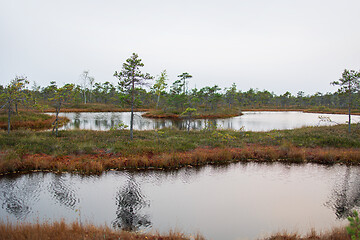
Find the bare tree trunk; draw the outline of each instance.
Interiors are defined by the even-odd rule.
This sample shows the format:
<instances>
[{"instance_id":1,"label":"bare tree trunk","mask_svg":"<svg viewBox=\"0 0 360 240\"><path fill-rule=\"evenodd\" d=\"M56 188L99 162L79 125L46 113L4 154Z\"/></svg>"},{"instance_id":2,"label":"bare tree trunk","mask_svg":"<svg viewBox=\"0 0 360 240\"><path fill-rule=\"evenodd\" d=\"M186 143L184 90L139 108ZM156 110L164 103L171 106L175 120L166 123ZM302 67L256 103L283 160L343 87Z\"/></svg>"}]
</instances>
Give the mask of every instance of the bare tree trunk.
<instances>
[{"instance_id":1,"label":"bare tree trunk","mask_svg":"<svg viewBox=\"0 0 360 240\"><path fill-rule=\"evenodd\" d=\"M192 119L192 115L191 112L187 119L186 122L187 120L187 131L189 134L190 130L191 122Z\"/></svg>"},{"instance_id":2,"label":"bare tree trunk","mask_svg":"<svg viewBox=\"0 0 360 240\"><path fill-rule=\"evenodd\" d=\"M351 91L350 86L351 88L350 84L350 80L349 82L349 101L348 105L349 103L348 108L348 132L351 133Z\"/></svg>"},{"instance_id":3,"label":"bare tree trunk","mask_svg":"<svg viewBox=\"0 0 360 240\"><path fill-rule=\"evenodd\" d=\"M8 103L8 134L10 133L10 129L11 125L10 127L11 119L11 102L9 98Z\"/></svg>"},{"instance_id":4,"label":"bare tree trunk","mask_svg":"<svg viewBox=\"0 0 360 240\"><path fill-rule=\"evenodd\" d=\"M86 95L86 90L84 90L84 104L88 103L87 102Z\"/></svg>"},{"instance_id":5,"label":"bare tree trunk","mask_svg":"<svg viewBox=\"0 0 360 240\"><path fill-rule=\"evenodd\" d=\"M348 114L348 132L351 133L351 109L349 105Z\"/></svg>"},{"instance_id":6,"label":"bare tree trunk","mask_svg":"<svg viewBox=\"0 0 360 240\"><path fill-rule=\"evenodd\" d=\"M132 93L131 108L131 112L130 127L130 138L132 141L133 137L133 126L134 110L134 88L135 82L133 78L132 83L132 91L131 95Z\"/></svg>"},{"instance_id":7,"label":"bare tree trunk","mask_svg":"<svg viewBox=\"0 0 360 240\"><path fill-rule=\"evenodd\" d=\"M55 123L55 124L52 131L54 134L54 129L55 131L56 138L58 135L58 116L60 111L61 103L60 103L58 107L56 109L56 116L55 120L53 124Z\"/></svg>"},{"instance_id":8,"label":"bare tree trunk","mask_svg":"<svg viewBox=\"0 0 360 240\"><path fill-rule=\"evenodd\" d=\"M58 134L58 117L60 106L59 107L56 111L56 121L55 125L56 129L56 133L55 134L57 138Z\"/></svg>"},{"instance_id":9,"label":"bare tree trunk","mask_svg":"<svg viewBox=\"0 0 360 240\"><path fill-rule=\"evenodd\" d=\"M157 110L158 106L160 98L160 94L158 94L156 106L156 108Z\"/></svg>"}]
</instances>

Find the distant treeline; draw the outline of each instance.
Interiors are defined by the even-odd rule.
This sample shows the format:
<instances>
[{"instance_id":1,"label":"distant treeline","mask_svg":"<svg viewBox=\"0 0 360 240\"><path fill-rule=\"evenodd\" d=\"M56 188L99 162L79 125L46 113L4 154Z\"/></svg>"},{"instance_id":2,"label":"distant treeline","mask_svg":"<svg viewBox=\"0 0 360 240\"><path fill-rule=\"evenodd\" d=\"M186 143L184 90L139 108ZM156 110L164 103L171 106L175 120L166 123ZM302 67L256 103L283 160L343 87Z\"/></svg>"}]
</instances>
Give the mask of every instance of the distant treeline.
<instances>
[{"instance_id":1,"label":"distant treeline","mask_svg":"<svg viewBox=\"0 0 360 240\"><path fill-rule=\"evenodd\" d=\"M344 109L348 108L348 96L345 92L323 93L318 92L313 95L307 95L300 90L295 96L288 92L280 95L264 90L250 89L246 91L239 90L235 84L227 88L222 89L216 85L208 87L188 89L185 81L176 80L168 89L166 82L161 91L156 87L157 80L149 90L142 88L136 88L135 93L136 97L135 104L137 108L159 109L165 112L174 113L181 113L188 107L195 108L203 112L216 112L231 109L237 110L241 109L258 108L289 109L314 109L318 110L337 109ZM109 82L102 83L91 80L81 85L74 85L70 92L71 98L65 103L69 106L74 107L90 103L97 103L117 105L121 108L129 108L131 103L131 93L119 85L115 85ZM48 86L44 87L40 87L35 84L31 87L22 90L26 97L22 99L33 106L38 106L51 105L51 101L54 97L58 88L55 81ZM360 92L358 91L353 94L351 101L354 109L360 109ZM0 84L0 95L5 92L5 87Z\"/></svg>"}]
</instances>

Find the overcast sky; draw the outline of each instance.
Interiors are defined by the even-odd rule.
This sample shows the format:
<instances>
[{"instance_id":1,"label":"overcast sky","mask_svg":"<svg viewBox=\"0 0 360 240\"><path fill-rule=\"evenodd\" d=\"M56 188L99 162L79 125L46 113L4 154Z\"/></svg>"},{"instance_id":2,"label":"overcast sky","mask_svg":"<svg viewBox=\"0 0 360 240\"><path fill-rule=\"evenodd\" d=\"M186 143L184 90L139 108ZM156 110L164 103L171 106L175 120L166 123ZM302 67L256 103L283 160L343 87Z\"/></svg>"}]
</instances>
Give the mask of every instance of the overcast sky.
<instances>
[{"instance_id":1,"label":"overcast sky","mask_svg":"<svg viewBox=\"0 0 360 240\"><path fill-rule=\"evenodd\" d=\"M308 94L319 92L335 91L336 87L330 86L330 82L339 79L344 69L360 70L360 0L236 0L135 0L129 1L111 0L0 0L0 84L5 85L17 75L26 75L32 86L33 81L42 86L48 85L53 79L60 85L67 83L80 83L79 76L84 70L89 70L96 82L117 82L113 72L121 70L122 64L133 52L137 53L145 65L143 71L155 76L159 75L162 70L167 69L171 84L182 72L189 72L193 77L190 81L190 86L199 88L218 84L221 88L228 87L234 82L240 90L246 91L250 88L265 89L280 94L289 91L295 94L301 90Z\"/></svg>"}]
</instances>

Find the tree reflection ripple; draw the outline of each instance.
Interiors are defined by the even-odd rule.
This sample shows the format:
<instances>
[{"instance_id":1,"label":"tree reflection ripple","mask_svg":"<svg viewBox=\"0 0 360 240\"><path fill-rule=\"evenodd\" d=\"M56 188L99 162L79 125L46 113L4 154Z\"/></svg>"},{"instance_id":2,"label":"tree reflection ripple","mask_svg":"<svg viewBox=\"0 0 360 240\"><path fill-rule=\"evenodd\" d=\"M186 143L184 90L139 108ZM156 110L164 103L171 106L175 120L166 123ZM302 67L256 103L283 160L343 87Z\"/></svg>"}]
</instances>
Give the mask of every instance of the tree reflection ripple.
<instances>
[{"instance_id":1,"label":"tree reflection ripple","mask_svg":"<svg viewBox=\"0 0 360 240\"><path fill-rule=\"evenodd\" d=\"M61 204L73 210L79 201L77 197L76 196L75 192L70 185L66 183L66 182L61 174L57 174L55 175L54 175L51 182L49 186L49 190L52 194L53 198Z\"/></svg>"},{"instance_id":2,"label":"tree reflection ripple","mask_svg":"<svg viewBox=\"0 0 360 240\"><path fill-rule=\"evenodd\" d=\"M334 210L336 215L338 219L344 219L348 217L354 209L358 209L360 206L360 170L357 168L352 168L349 166L347 166L343 174L343 179L341 179L341 174L340 172L339 180L334 187L330 200L325 204Z\"/></svg>"},{"instance_id":3,"label":"tree reflection ripple","mask_svg":"<svg viewBox=\"0 0 360 240\"><path fill-rule=\"evenodd\" d=\"M152 226L148 216L140 212L145 207L149 206L142 193L139 185L136 181L133 174L129 173L127 182L125 186L117 192L116 199L117 210L116 211L116 218L112 223L115 229L117 228L128 231L136 231L142 228L146 228Z\"/></svg>"},{"instance_id":4,"label":"tree reflection ripple","mask_svg":"<svg viewBox=\"0 0 360 240\"><path fill-rule=\"evenodd\" d=\"M32 209L31 208L34 202L38 201L38 197L40 189L40 185L39 180L37 176L21 176L17 177L4 177L0 183L0 199L2 208L6 210L10 214L14 215L17 220L21 220L25 219Z\"/></svg>"}]
</instances>

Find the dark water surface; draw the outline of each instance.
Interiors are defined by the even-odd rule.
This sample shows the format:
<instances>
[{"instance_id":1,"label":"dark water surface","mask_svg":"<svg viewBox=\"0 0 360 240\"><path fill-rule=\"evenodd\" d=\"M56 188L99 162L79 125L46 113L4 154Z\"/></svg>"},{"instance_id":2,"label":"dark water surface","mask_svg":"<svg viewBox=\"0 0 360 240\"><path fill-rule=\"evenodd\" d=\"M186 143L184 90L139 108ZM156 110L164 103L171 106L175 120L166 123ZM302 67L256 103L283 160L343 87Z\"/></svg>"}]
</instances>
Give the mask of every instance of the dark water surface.
<instances>
[{"instance_id":1,"label":"dark water surface","mask_svg":"<svg viewBox=\"0 0 360 240\"><path fill-rule=\"evenodd\" d=\"M194 120L191 124L191 128L198 130L203 129L208 121L216 125L220 128L226 129L239 130L242 128L247 131L267 131L275 129L280 130L297 128L306 126L329 125L337 123L345 123L348 119L347 115L329 114L306 113L300 112L243 112L244 115L236 117L224 119L216 119L208 120L200 119ZM65 116L71 119L69 123L60 129L80 129L103 130L107 130L116 125L121 121L130 126L130 112L125 112L103 113L85 112L83 113L60 113L60 116ZM139 130L149 130L160 129L166 127L174 127L180 129L186 129L186 125L184 121L164 119L153 119L141 117L144 112L136 112L134 120L134 129ZM352 116L352 122L360 122L360 116ZM334 122L320 121L320 117L325 117Z\"/></svg>"},{"instance_id":2,"label":"dark water surface","mask_svg":"<svg viewBox=\"0 0 360 240\"><path fill-rule=\"evenodd\" d=\"M147 231L157 230L164 232L174 229L190 234L199 232L209 239L252 239L283 230L305 233L314 228L318 230L328 230L335 226L340 226L347 223L346 217L353 208L358 209L360 204L360 167L339 165L329 166L310 164L297 165L244 163L237 163L224 166L207 166L200 168L186 168L173 172L157 171L135 172L108 172L98 176L83 176L70 174L36 173L17 176L7 176L0 178L0 220L18 221L59 220L63 218L67 221L79 220L96 224L106 224L119 229Z\"/></svg>"}]
</instances>

